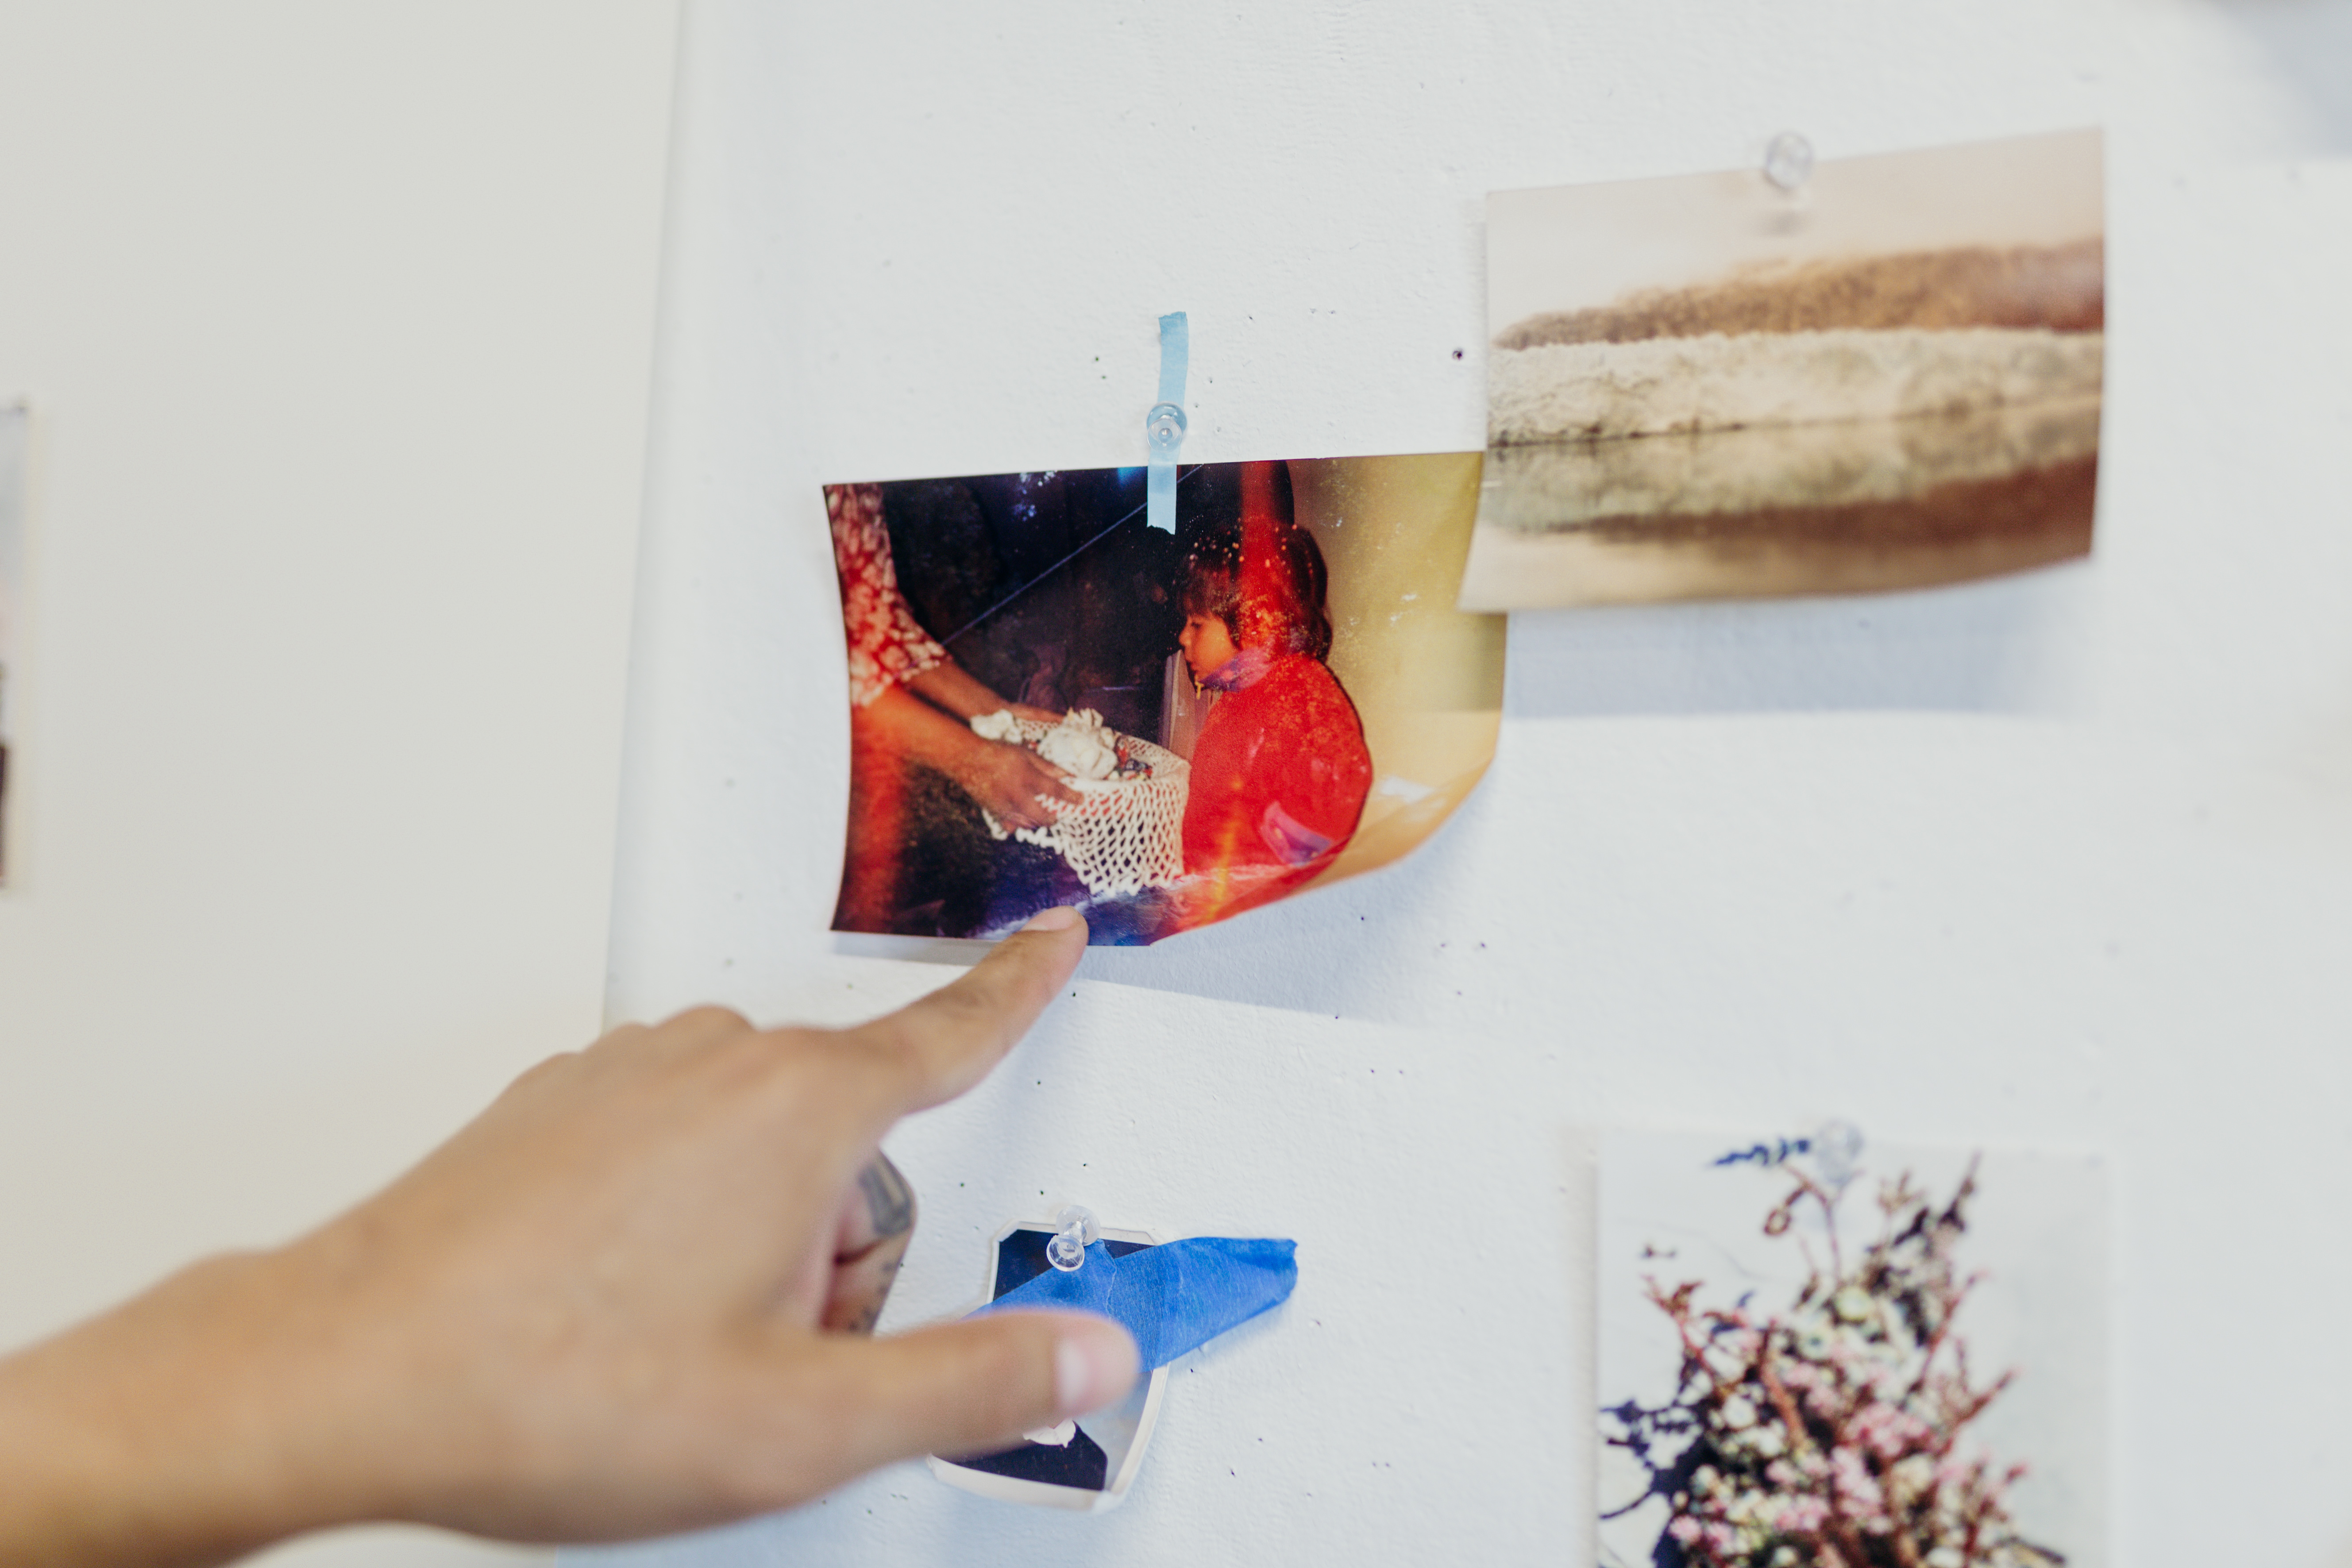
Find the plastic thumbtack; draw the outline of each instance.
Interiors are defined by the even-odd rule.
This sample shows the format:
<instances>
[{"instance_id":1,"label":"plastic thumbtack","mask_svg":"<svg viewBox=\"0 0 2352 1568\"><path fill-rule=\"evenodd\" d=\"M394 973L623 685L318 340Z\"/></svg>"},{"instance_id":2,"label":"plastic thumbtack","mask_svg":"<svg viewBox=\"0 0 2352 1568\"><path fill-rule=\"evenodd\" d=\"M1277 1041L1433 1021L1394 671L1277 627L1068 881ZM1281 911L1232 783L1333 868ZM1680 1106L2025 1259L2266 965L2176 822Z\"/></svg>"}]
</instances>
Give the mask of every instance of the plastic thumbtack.
<instances>
[{"instance_id":1,"label":"plastic thumbtack","mask_svg":"<svg viewBox=\"0 0 2352 1568\"><path fill-rule=\"evenodd\" d=\"M1175 531L1175 495L1177 480L1177 458L1188 425L1182 407L1189 357L1189 331L1186 314L1179 310L1159 318L1160 363L1158 402L1148 412L1145 424L1148 452L1148 525L1173 534Z\"/></svg>"},{"instance_id":2,"label":"plastic thumbtack","mask_svg":"<svg viewBox=\"0 0 2352 1568\"><path fill-rule=\"evenodd\" d=\"M1862 1131L1850 1122L1833 1120L1823 1124L1813 1135L1812 1144L1815 1159L1822 1176L1832 1186L1841 1191L1854 1178L1857 1161L1865 1142Z\"/></svg>"},{"instance_id":3,"label":"plastic thumbtack","mask_svg":"<svg viewBox=\"0 0 2352 1568\"><path fill-rule=\"evenodd\" d=\"M1792 132L1784 132L1772 138L1766 151L1763 172L1769 182L1784 192L1794 192L1808 181L1813 170L1815 159L1811 143L1803 136Z\"/></svg>"},{"instance_id":4,"label":"plastic thumbtack","mask_svg":"<svg viewBox=\"0 0 2352 1568\"><path fill-rule=\"evenodd\" d=\"M1046 1244L1046 1258L1053 1268L1063 1272L1072 1272L1080 1268L1085 1261L1087 1247L1098 1238L1099 1233L1094 1215L1083 1206L1070 1205L1062 1209L1055 1216L1056 1234Z\"/></svg>"}]
</instances>

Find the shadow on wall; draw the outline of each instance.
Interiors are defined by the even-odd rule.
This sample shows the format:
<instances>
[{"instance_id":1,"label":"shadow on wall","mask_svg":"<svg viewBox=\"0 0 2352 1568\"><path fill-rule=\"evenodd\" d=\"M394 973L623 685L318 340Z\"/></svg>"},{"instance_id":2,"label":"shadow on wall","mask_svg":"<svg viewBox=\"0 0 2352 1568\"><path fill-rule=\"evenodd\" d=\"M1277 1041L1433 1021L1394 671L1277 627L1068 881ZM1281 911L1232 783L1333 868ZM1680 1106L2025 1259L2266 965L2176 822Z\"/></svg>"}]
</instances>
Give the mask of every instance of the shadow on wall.
<instances>
[{"instance_id":1,"label":"shadow on wall","mask_svg":"<svg viewBox=\"0 0 2352 1568\"><path fill-rule=\"evenodd\" d=\"M1485 834L1492 791L1475 791L1418 850L1370 874L1313 889L1287 901L1192 931L1150 948L1090 947L1078 971L1080 977L1264 1007L1408 1026L1433 1026L1465 974L1476 972L1490 916L1471 880L1485 853L1474 846Z\"/></svg>"},{"instance_id":2,"label":"shadow on wall","mask_svg":"<svg viewBox=\"0 0 2352 1568\"><path fill-rule=\"evenodd\" d=\"M1355 836L1332 866L1309 886L1322 888L1401 859L1423 842L1472 792L1494 758L1505 685L1506 621L1501 616L1465 614L1454 608L1479 494L1479 453L1339 458L1290 463L1299 521L1314 532L1330 571L1329 609L1335 635L1328 663L1358 710L1376 778Z\"/></svg>"},{"instance_id":3,"label":"shadow on wall","mask_svg":"<svg viewBox=\"0 0 2352 1568\"><path fill-rule=\"evenodd\" d=\"M2296 144L2284 151L2297 155L2352 153L2352 0L2209 0L2216 11L2247 37L2275 81L2296 100Z\"/></svg>"},{"instance_id":4,"label":"shadow on wall","mask_svg":"<svg viewBox=\"0 0 2352 1568\"><path fill-rule=\"evenodd\" d=\"M1428 1026L1432 1011L1480 973L1486 905L1470 883L1492 792L1468 789L1495 737L1482 680L1502 678L1505 712L1517 720L1850 711L2050 714L2074 709L2074 663L2092 607L2093 564L2080 562L2029 574L1925 591L1832 598L1696 603L1518 613L1509 617L1509 658L1490 664L1433 657L1448 638L1479 639L1488 617L1430 616L1423 644L1409 638L1393 665L1348 667L1349 685L1366 698L1366 730L1381 769L1413 767L1435 782L1457 766L1469 773L1460 810L1399 863L1151 948L1092 947L1078 972L1086 978L1308 1013ZM981 942L835 936L839 951L961 966L987 951ZM1460 712L1459 727L1439 726L1400 746L1381 721L1392 702L1399 715ZM1478 666L1488 671L1461 692L1424 684L1423 678ZM1322 523L1315 480L1303 479L1302 511ZM1383 535L1366 527L1359 551ZM1335 644L1335 668L1349 651Z\"/></svg>"},{"instance_id":5,"label":"shadow on wall","mask_svg":"<svg viewBox=\"0 0 2352 1568\"><path fill-rule=\"evenodd\" d=\"M2001 714L2062 713L2074 706L2072 658L2089 611L2092 566L2085 562L1999 580L1913 593L1843 598L1633 606L1517 614L1511 617L1505 713L1517 720L1871 710ZM1090 948L1079 970L1083 977L1269 1007L1428 1026L1456 985L1477 983L1488 910L1470 880L1482 851L1491 791L1478 791L1416 852L1381 870L1150 949ZM899 939L835 939L846 951L957 964L971 963L986 949L978 942L940 942L915 949Z\"/></svg>"},{"instance_id":6,"label":"shadow on wall","mask_svg":"<svg viewBox=\"0 0 2352 1568\"><path fill-rule=\"evenodd\" d=\"M2090 612L2093 565L2079 563L1999 579L1911 593L1745 603L1716 602L1515 613L1510 618L1504 712L1517 720L1851 711L2053 714L2078 708L2076 660ZM1490 799L1481 791L1415 853L1370 878L1341 883L1151 950L1091 949L1080 972L1086 977L1298 1011L1427 1026L1456 984L1476 983L1486 905L1469 882Z\"/></svg>"},{"instance_id":7,"label":"shadow on wall","mask_svg":"<svg viewBox=\"0 0 2352 1568\"><path fill-rule=\"evenodd\" d=\"M1854 710L2051 713L2076 708L2078 633L2087 614L2091 565L2084 562L1980 583L1899 594L1742 603L1716 602L1517 613L1511 620L1506 712L1513 717L1545 718Z\"/></svg>"},{"instance_id":8,"label":"shadow on wall","mask_svg":"<svg viewBox=\"0 0 2352 1568\"><path fill-rule=\"evenodd\" d=\"M1076 971L1080 978L1269 1008L1409 1026L1432 1026L1456 986L1475 982L1491 930L1486 904L1468 883L1480 851L1457 852L1454 842L1485 834L1489 793L1475 791L1420 850L1368 876L1353 878L1149 947L1092 946ZM991 951L990 942L835 932L831 950L847 955L968 968Z\"/></svg>"}]
</instances>

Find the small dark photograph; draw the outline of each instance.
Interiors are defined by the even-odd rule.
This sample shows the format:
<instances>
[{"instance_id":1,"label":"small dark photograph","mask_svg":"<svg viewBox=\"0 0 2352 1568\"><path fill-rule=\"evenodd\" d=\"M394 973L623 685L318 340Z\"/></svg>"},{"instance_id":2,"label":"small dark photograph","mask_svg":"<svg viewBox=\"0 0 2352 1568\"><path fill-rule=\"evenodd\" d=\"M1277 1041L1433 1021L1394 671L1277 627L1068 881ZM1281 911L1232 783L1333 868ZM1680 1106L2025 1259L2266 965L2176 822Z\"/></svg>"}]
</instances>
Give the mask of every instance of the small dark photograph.
<instances>
[{"instance_id":1,"label":"small dark photograph","mask_svg":"<svg viewBox=\"0 0 2352 1568\"><path fill-rule=\"evenodd\" d=\"M994 1499L1085 1512L1099 1512L1118 1505L1133 1483L1150 1445L1168 1382L1168 1369L1160 1366L1138 1378L1127 1396L1110 1407L1026 1434L1014 1447L985 1454L929 1458L930 1468L941 1479L962 1489ZM987 1300L996 1300L1050 1270L1046 1247L1056 1233L1048 1226L1021 1225L1000 1234ZM1154 1245L1146 1233L1103 1231L1099 1239L1113 1258L1123 1257Z\"/></svg>"}]
</instances>

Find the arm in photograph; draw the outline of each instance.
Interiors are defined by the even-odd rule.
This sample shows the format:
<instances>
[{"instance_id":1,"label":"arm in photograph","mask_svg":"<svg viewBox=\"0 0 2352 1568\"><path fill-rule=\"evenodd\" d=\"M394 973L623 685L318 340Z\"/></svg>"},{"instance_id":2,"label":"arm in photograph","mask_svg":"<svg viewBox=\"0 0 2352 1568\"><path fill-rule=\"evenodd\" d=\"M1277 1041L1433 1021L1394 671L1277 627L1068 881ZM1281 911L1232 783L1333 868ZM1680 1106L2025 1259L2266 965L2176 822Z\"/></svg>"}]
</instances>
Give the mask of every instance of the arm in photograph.
<instances>
[{"instance_id":1,"label":"arm in photograph","mask_svg":"<svg viewBox=\"0 0 2352 1568\"><path fill-rule=\"evenodd\" d=\"M983 739L968 726L901 687L892 686L854 711L854 720L876 746L928 765L947 775L1003 822L1016 828L1044 826L1052 820L1054 805L1076 804L1079 797L1047 763L1024 747Z\"/></svg>"},{"instance_id":2,"label":"arm in photograph","mask_svg":"<svg viewBox=\"0 0 2352 1568\"><path fill-rule=\"evenodd\" d=\"M1005 709L1019 717L1052 724L1060 721L1060 713L1005 700L949 658L906 680L907 687L932 704L963 721Z\"/></svg>"},{"instance_id":3,"label":"arm in photograph","mask_svg":"<svg viewBox=\"0 0 2352 1568\"><path fill-rule=\"evenodd\" d=\"M694 1529L803 1502L875 1466L927 1453L978 1451L1113 1402L1136 1375L1135 1345L1118 1325L1076 1313L1003 1314L877 1340L866 1335L914 1223L913 1194L877 1147L898 1117L957 1097L980 1080L1058 993L1085 949L1084 921L1050 910L944 990L860 1028L758 1030L725 1009L699 1008L655 1027L629 1026L529 1071L473 1122L375 1198L287 1247L200 1262L133 1302L0 1362L0 1559L27 1568L152 1568L219 1563L308 1529L396 1520L532 1542L612 1540Z\"/></svg>"},{"instance_id":4,"label":"arm in photograph","mask_svg":"<svg viewBox=\"0 0 2352 1568\"><path fill-rule=\"evenodd\" d=\"M1055 723L1061 715L1006 700L962 668L918 620L898 584L879 485L827 486L826 495L848 640L853 699L864 706L894 683L909 689L938 708L963 721L1010 707L1020 717Z\"/></svg>"}]
</instances>

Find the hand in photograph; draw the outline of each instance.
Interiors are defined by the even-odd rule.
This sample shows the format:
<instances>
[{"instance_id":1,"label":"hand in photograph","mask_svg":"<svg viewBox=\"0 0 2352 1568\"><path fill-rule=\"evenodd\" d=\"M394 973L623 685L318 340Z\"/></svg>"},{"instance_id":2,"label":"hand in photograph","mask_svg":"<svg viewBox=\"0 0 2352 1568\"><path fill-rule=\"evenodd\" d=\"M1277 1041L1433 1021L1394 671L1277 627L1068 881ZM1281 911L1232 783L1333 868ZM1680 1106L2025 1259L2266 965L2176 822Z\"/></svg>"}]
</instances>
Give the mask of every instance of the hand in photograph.
<instances>
[{"instance_id":1,"label":"hand in photograph","mask_svg":"<svg viewBox=\"0 0 2352 1568\"><path fill-rule=\"evenodd\" d=\"M931 735L910 739L904 753L930 761L1002 822L1015 829L1049 826L1058 806L1077 803L1079 796L1066 786L1065 777L1024 746L987 740L969 731L970 720L1007 710L1017 718L1057 724L1065 714L1024 703L1006 701L942 653L940 661L905 681L906 689L949 716L966 721L965 736L940 732L930 747Z\"/></svg>"},{"instance_id":2,"label":"hand in photograph","mask_svg":"<svg viewBox=\"0 0 2352 1568\"><path fill-rule=\"evenodd\" d=\"M826 499L848 643L853 760L850 827L839 913L849 930L887 930L898 900L898 858L918 809L908 799L910 763L943 775L1011 829L1040 828L1052 823L1055 807L1078 800L1059 775L1022 747L985 740L971 730L970 720L1010 708L1018 717L1057 722L1061 714L1025 703L1013 703L962 668L919 622L899 587L878 485L828 486Z\"/></svg>"},{"instance_id":3,"label":"hand in photograph","mask_svg":"<svg viewBox=\"0 0 2352 1568\"><path fill-rule=\"evenodd\" d=\"M1011 828L1034 828L1050 825L1060 805L1074 804L1080 798L1048 763L1023 745L982 740L974 735L975 747L965 757L950 763L947 771L974 799Z\"/></svg>"},{"instance_id":4,"label":"hand in photograph","mask_svg":"<svg viewBox=\"0 0 2352 1568\"><path fill-rule=\"evenodd\" d=\"M305 1530L370 1520L411 1521L521 1541L614 1539L690 1529L801 1502L874 1466L932 1451L975 1452L1116 1401L1137 1375L1135 1345L1119 1326L1082 1313L1011 1313L877 1340L867 1337L914 1224L913 1194L877 1145L898 1118L963 1094L1009 1050L1071 974L1087 936L1074 911L1050 910L942 990L858 1029L757 1029L725 1009L698 1009L656 1026L629 1026L533 1069L417 1168L359 1207L284 1248L202 1261L123 1307L0 1363L0 1562L80 1565L216 1563Z\"/></svg>"}]
</instances>

